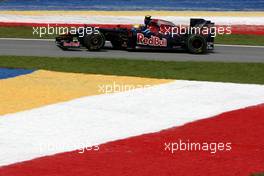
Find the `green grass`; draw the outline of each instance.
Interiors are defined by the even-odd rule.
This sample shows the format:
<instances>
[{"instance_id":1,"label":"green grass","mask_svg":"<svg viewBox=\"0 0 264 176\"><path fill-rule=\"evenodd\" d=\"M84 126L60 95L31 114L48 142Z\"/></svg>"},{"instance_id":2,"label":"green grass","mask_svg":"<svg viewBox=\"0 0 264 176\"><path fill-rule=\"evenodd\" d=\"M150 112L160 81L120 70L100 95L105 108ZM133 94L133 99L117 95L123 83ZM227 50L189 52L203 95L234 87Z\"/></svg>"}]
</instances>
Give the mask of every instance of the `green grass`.
<instances>
[{"instance_id":1,"label":"green grass","mask_svg":"<svg viewBox=\"0 0 264 176\"><path fill-rule=\"evenodd\" d=\"M66 72L86 73L110 75L133 76L142 77L157 78L174 79L195 80L242 83L249 83L264 84L264 64L260 63L228 63L206 62L174 62L156 61L134 60L101 59L87 58L59 58L37 57L9 56L0 56L0 67L22 68L35 69L41 69Z\"/></svg>"},{"instance_id":2,"label":"green grass","mask_svg":"<svg viewBox=\"0 0 264 176\"><path fill-rule=\"evenodd\" d=\"M218 35L215 40L215 43L222 44L229 44L248 45L260 45L264 46L264 36L256 35ZM33 31L32 27L0 27L0 38L29 38L40 39L39 35L33 35ZM40 38L44 38L47 39L47 38L54 39L55 35L45 35Z\"/></svg>"},{"instance_id":3,"label":"green grass","mask_svg":"<svg viewBox=\"0 0 264 176\"><path fill-rule=\"evenodd\" d=\"M264 46L264 36L258 35L218 35L215 40L215 43L224 44L233 44L242 45L240 44L247 45L253 45Z\"/></svg>"},{"instance_id":4,"label":"green grass","mask_svg":"<svg viewBox=\"0 0 264 176\"><path fill-rule=\"evenodd\" d=\"M41 37L40 36L35 34L33 36L33 31L34 31L32 27L0 27L0 38L23 38L38 39L42 38L45 39L54 39L55 35L44 35Z\"/></svg>"},{"instance_id":5,"label":"green grass","mask_svg":"<svg viewBox=\"0 0 264 176\"><path fill-rule=\"evenodd\" d=\"M253 174L250 176L264 176L264 173L259 173L257 174Z\"/></svg>"}]
</instances>

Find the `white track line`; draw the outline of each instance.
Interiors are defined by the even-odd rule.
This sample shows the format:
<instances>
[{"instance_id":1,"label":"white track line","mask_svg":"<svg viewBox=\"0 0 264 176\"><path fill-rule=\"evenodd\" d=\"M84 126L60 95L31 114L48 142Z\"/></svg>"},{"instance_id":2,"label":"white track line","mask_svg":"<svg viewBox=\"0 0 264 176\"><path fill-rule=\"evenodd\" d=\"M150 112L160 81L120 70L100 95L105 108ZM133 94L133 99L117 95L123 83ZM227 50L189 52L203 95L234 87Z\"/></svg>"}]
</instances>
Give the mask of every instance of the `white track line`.
<instances>
[{"instance_id":1,"label":"white track line","mask_svg":"<svg viewBox=\"0 0 264 176\"><path fill-rule=\"evenodd\" d=\"M5 40L20 41L55 41L55 39L37 39L23 38L0 38L0 40Z\"/></svg>"},{"instance_id":2,"label":"white track line","mask_svg":"<svg viewBox=\"0 0 264 176\"><path fill-rule=\"evenodd\" d=\"M230 47L234 47L247 48L264 48L264 46L260 46L250 45L233 45L219 44L215 44L215 46L219 46Z\"/></svg>"},{"instance_id":3,"label":"white track line","mask_svg":"<svg viewBox=\"0 0 264 176\"><path fill-rule=\"evenodd\" d=\"M54 23L63 24L67 23L86 24L128 24L128 23L133 24L142 24L144 20L144 16L125 16L103 15L47 15L25 15L3 14L2 15L0 11L0 22L17 22L22 23L20 22L33 23ZM216 17L210 16L202 16L198 15L196 16L192 16L192 18L200 18L209 19L219 25L232 25L230 24L237 25L264 25L264 16L252 17L243 17L221 16ZM190 23L190 17L182 16L158 16L158 15L153 18L163 19L175 23L185 25Z\"/></svg>"}]
</instances>

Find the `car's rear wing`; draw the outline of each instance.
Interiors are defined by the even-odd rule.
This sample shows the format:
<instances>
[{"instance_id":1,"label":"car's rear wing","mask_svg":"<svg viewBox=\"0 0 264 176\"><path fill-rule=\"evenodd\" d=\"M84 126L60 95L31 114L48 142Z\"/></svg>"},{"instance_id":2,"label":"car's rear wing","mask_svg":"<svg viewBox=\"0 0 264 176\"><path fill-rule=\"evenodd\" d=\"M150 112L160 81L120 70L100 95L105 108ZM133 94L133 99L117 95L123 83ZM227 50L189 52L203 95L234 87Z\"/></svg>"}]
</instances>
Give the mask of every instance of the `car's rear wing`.
<instances>
[{"instance_id":1,"label":"car's rear wing","mask_svg":"<svg viewBox=\"0 0 264 176\"><path fill-rule=\"evenodd\" d=\"M190 19L190 27L202 26L200 27L209 25L210 27L215 25L213 24L215 23L213 23L210 21L203 19L197 19L194 18Z\"/></svg>"}]
</instances>

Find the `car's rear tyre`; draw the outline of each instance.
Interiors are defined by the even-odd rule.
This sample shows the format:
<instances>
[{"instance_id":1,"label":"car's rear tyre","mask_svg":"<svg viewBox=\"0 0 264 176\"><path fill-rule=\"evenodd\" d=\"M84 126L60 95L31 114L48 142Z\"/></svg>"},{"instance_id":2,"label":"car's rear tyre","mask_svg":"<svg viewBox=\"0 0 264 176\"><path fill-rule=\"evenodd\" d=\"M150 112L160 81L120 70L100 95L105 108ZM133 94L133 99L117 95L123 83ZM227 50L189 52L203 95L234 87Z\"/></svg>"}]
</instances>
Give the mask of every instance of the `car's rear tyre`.
<instances>
[{"instance_id":1,"label":"car's rear tyre","mask_svg":"<svg viewBox=\"0 0 264 176\"><path fill-rule=\"evenodd\" d=\"M187 48L190 53L197 54L201 54L206 52L207 50L206 41L204 37L200 35L192 35L188 37L187 42Z\"/></svg>"},{"instance_id":2,"label":"car's rear tyre","mask_svg":"<svg viewBox=\"0 0 264 176\"><path fill-rule=\"evenodd\" d=\"M93 34L86 35L84 38L83 42L86 48L90 51L97 51L103 48L105 44L105 38L103 34L99 33L91 33Z\"/></svg>"}]
</instances>

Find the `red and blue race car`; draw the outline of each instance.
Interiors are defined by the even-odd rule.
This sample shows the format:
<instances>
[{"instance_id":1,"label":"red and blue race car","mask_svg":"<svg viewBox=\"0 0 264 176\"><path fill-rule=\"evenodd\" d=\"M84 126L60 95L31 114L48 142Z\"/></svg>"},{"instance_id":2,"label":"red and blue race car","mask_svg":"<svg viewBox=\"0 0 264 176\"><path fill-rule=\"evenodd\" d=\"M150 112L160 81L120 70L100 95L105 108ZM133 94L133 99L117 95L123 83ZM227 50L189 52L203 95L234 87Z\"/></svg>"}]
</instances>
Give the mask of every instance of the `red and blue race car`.
<instances>
[{"instance_id":1,"label":"red and blue race car","mask_svg":"<svg viewBox=\"0 0 264 176\"><path fill-rule=\"evenodd\" d=\"M84 35L80 35L83 31L75 33L76 34L69 33L61 35L56 38L56 42L58 46L64 49L68 49L84 47L91 51L97 51L101 49L105 46L105 41L110 41L113 48L118 49L130 50L134 50L140 48L146 49L165 50L169 50L182 49L195 54L205 53L209 50L214 49L214 40L215 32L214 23L203 19L190 19L190 26L177 26L171 22L165 20L159 19L152 19L151 16L146 16L144 22L145 24L141 25L133 26L129 28L113 27L115 28L98 28L94 27L92 31L90 29L88 33L84 33Z\"/></svg>"}]
</instances>

